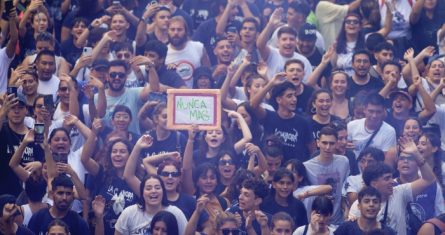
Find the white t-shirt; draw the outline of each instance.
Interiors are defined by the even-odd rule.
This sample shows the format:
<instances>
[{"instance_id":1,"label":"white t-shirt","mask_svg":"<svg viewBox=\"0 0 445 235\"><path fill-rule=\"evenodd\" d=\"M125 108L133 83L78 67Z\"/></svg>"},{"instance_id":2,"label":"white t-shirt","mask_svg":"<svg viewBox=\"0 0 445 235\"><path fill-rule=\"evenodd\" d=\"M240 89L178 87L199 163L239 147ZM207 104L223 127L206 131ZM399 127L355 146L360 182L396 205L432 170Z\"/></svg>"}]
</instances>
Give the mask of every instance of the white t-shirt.
<instances>
[{"instance_id":1,"label":"white t-shirt","mask_svg":"<svg viewBox=\"0 0 445 235\"><path fill-rule=\"evenodd\" d=\"M392 12L393 16L392 23L392 29L387 37L390 39L401 38L406 37L410 39L411 37L411 29L409 21L409 17L411 13L412 9L410 2L414 5L416 1L414 0L395 0L395 7L395 11ZM381 26L383 27L385 22L387 9L386 4L382 4L382 0L379 0L381 20Z\"/></svg>"},{"instance_id":2,"label":"white t-shirt","mask_svg":"<svg viewBox=\"0 0 445 235\"><path fill-rule=\"evenodd\" d=\"M44 95L53 95L53 101L56 102L57 98L57 93L60 81L60 80L57 76L53 75L52 75L51 79L47 81L45 81L39 80L38 88L37 89L37 93Z\"/></svg>"},{"instance_id":3,"label":"white t-shirt","mask_svg":"<svg viewBox=\"0 0 445 235\"><path fill-rule=\"evenodd\" d=\"M204 55L204 45L200 42L190 40L186 42L186 46L181 50L176 50L169 44L166 58L165 63L166 65L171 64L176 64L176 71L184 81L188 88L192 88L193 84L193 74L195 69L201 67L201 60Z\"/></svg>"},{"instance_id":4,"label":"white t-shirt","mask_svg":"<svg viewBox=\"0 0 445 235\"><path fill-rule=\"evenodd\" d=\"M360 174L358 175L348 176L345 183L344 187L342 189L342 194L345 198L347 195L347 193L357 193L361 190L364 185L362 174Z\"/></svg>"},{"instance_id":5,"label":"white t-shirt","mask_svg":"<svg viewBox=\"0 0 445 235\"><path fill-rule=\"evenodd\" d=\"M292 235L302 235L304 234L305 226L307 225L303 225L303 226L298 227L293 233ZM335 230L336 230L336 226L330 225L328 226L329 234L329 235L333 235ZM309 226L308 228L307 235L314 234L314 231L312 230L310 225L307 226Z\"/></svg>"},{"instance_id":6,"label":"white t-shirt","mask_svg":"<svg viewBox=\"0 0 445 235\"><path fill-rule=\"evenodd\" d=\"M150 227L151 220L152 220L154 215L151 215L144 211L139 208L139 205L135 204L125 208L119 217L115 225L115 230L124 235L148 234ZM187 223L187 219L181 210L175 206L170 205L163 210L170 212L175 216L178 223L178 230L180 235L184 235L185 228Z\"/></svg>"},{"instance_id":7,"label":"white t-shirt","mask_svg":"<svg viewBox=\"0 0 445 235\"><path fill-rule=\"evenodd\" d=\"M406 221L405 217L406 213L406 207L407 203L413 200L411 182L406 184L398 185L393 188L393 194L389 198L388 212L386 221L386 225L390 227L396 231L398 235L406 235ZM352 205L349 212L349 218L353 217L358 218L361 216L360 211L358 208L358 201L355 201ZM382 220L384 216L385 209L387 202L382 202L377 218L378 221Z\"/></svg>"},{"instance_id":8,"label":"white t-shirt","mask_svg":"<svg viewBox=\"0 0 445 235\"><path fill-rule=\"evenodd\" d=\"M441 148L444 149L445 149L445 104L441 104L443 105L436 105L436 112L431 118L429 121L430 124L436 124L438 125L440 129L441 139ZM442 174L445 175L445 171L442 170Z\"/></svg>"},{"instance_id":9,"label":"white t-shirt","mask_svg":"<svg viewBox=\"0 0 445 235\"><path fill-rule=\"evenodd\" d=\"M311 197L304 198L302 201L306 209L308 221L309 221L311 216L312 204L316 196L309 196ZM307 185L309 186L305 186L297 188L293 193L294 198L299 199L298 196L299 195L311 190L315 189L319 187L319 185Z\"/></svg>"},{"instance_id":10,"label":"white t-shirt","mask_svg":"<svg viewBox=\"0 0 445 235\"><path fill-rule=\"evenodd\" d=\"M311 184L314 185L329 184L332 186L333 190L331 194L334 199L334 211L332 217L332 223L338 225L343 221L342 213L340 209L341 199L341 194L342 188L346 179L349 174L350 170L349 161L345 156L339 155L334 155L331 163L327 164L323 163L319 161L318 157L313 158L303 163L306 168L308 178Z\"/></svg>"},{"instance_id":11,"label":"white t-shirt","mask_svg":"<svg viewBox=\"0 0 445 235\"><path fill-rule=\"evenodd\" d=\"M325 50L325 45L323 37L317 30L316 33L316 39L315 46L320 53L323 53ZM268 40L267 45L277 48L278 46L278 30L285 26L290 26L287 24L284 25L276 29L273 34L269 41Z\"/></svg>"},{"instance_id":12,"label":"white t-shirt","mask_svg":"<svg viewBox=\"0 0 445 235\"><path fill-rule=\"evenodd\" d=\"M14 59L14 55L12 58L9 58L6 52L6 47L0 49L0 94L2 94L6 93L8 81L8 72L9 66L13 59Z\"/></svg>"},{"instance_id":13,"label":"white t-shirt","mask_svg":"<svg viewBox=\"0 0 445 235\"><path fill-rule=\"evenodd\" d=\"M267 65L267 77L271 79L276 74L280 72L284 72L284 66L286 62L287 61L291 59L296 59L301 60L304 64L304 71L305 73L303 81L306 81L308 77L312 72L312 66L310 62L309 62L307 58L298 53L294 52L293 56L288 58L285 57L280 54L278 49L270 46L267 47L271 50L269 56L266 61Z\"/></svg>"},{"instance_id":14,"label":"white t-shirt","mask_svg":"<svg viewBox=\"0 0 445 235\"><path fill-rule=\"evenodd\" d=\"M365 127L365 118L361 118L363 119L353 120L347 124L348 135L348 139L353 141L355 147L354 152L357 157L360 153L364 148L366 144L371 137L373 133L368 132ZM394 128L385 122L383 122L381 127L378 133L374 137L369 145L370 146L380 149L385 152L391 148L396 146L396 133Z\"/></svg>"}]
</instances>

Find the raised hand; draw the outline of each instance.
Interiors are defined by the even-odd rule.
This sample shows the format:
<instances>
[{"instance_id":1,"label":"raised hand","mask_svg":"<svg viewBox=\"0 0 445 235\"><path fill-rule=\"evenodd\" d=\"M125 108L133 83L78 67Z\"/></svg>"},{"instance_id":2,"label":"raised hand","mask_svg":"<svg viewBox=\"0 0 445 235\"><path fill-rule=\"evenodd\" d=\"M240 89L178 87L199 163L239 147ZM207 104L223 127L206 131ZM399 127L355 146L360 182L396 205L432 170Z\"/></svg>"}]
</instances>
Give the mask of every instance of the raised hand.
<instances>
[{"instance_id":1,"label":"raised hand","mask_svg":"<svg viewBox=\"0 0 445 235\"><path fill-rule=\"evenodd\" d=\"M424 57L429 57L433 56L435 52L435 48L433 46L429 46L425 48L419 53L419 54L423 56Z\"/></svg>"},{"instance_id":2,"label":"raised hand","mask_svg":"<svg viewBox=\"0 0 445 235\"><path fill-rule=\"evenodd\" d=\"M408 48L404 54L404 57L403 58L408 61L412 60L413 58L414 60L414 50L413 48L409 48L409 50Z\"/></svg>"},{"instance_id":3,"label":"raised hand","mask_svg":"<svg viewBox=\"0 0 445 235\"><path fill-rule=\"evenodd\" d=\"M96 135L102 131L104 127L103 125L103 121L101 119L97 118L96 117L93 121L92 125L92 129L93 133L97 134Z\"/></svg>"},{"instance_id":4,"label":"raised hand","mask_svg":"<svg viewBox=\"0 0 445 235\"><path fill-rule=\"evenodd\" d=\"M142 135L137 142L136 145L137 146L141 148L148 148L152 146L153 142L153 138L149 135L145 134L146 135Z\"/></svg>"},{"instance_id":5,"label":"raised hand","mask_svg":"<svg viewBox=\"0 0 445 235\"><path fill-rule=\"evenodd\" d=\"M250 156L257 155L259 154L261 150L260 149L258 146L251 143L247 143L245 147L246 150L248 155Z\"/></svg>"},{"instance_id":6,"label":"raised hand","mask_svg":"<svg viewBox=\"0 0 445 235\"><path fill-rule=\"evenodd\" d=\"M34 162L29 162L24 164L24 169L29 172L33 172L37 170L42 168L42 163L38 161L32 161Z\"/></svg>"},{"instance_id":7,"label":"raised hand","mask_svg":"<svg viewBox=\"0 0 445 235\"><path fill-rule=\"evenodd\" d=\"M276 86L285 82L286 81L287 81L286 77L286 73L285 72L281 72L279 73L278 73L273 77L271 81L270 81L272 85Z\"/></svg>"},{"instance_id":8,"label":"raised hand","mask_svg":"<svg viewBox=\"0 0 445 235\"><path fill-rule=\"evenodd\" d=\"M262 227L267 227L268 225L268 218L263 212L259 210L255 210L254 215L255 213L255 217L257 221L260 225Z\"/></svg>"},{"instance_id":9,"label":"raised hand","mask_svg":"<svg viewBox=\"0 0 445 235\"><path fill-rule=\"evenodd\" d=\"M274 10L270 18L269 23L270 23L274 26L277 27L285 23L282 22L282 16L284 12L283 8L278 8Z\"/></svg>"},{"instance_id":10,"label":"raised hand","mask_svg":"<svg viewBox=\"0 0 445 235\"><path fill-rule=\"evenodd\" d=\"M194 124L189 128L188 133L188 139L194 140L196 135L199 131L199 126L195 124Z\"/></svg>"},{"instance_id":11,"label":"raised hand","mask_svg":"<svg viewBox=\"0 0 445 235\"><path fill-rule=\"evenodd\" d=\"M210 200L207 194L205 194L201 195L197 200L196 205L196 210L199 214L200 213L203 211Z\"/></svg>"},{"instance_id":12,"label":"raised hand","mask_svg":"<svg viewBox=\"0 0 445 235\"><path fill-rule=\"evenodd\" d=\"M399 144L402 151L403 152L407 154L413 154L418 153L418 149L416 145L412 139L408 137L403 136L399 138Z\"/></svg>"},{"instance_id":13,"label":"raised hand","mask_svg":"<svg viewBox=\"0 0 445 235\"><path fill-rule=\"evenodd\" d=\"M80 120L74 115L70 114L68 114L68 115L64 117L64 121L63 121L66 126L71 126L75 125L76 122Z\"/></svg>"},{"instance_id":14,"label":"raised hand","mask_svg":"<svg viewBox=\"0 0 445 235\"><path fill-rule=\"evenodd\" d=\"M106 202L104 197L100 195L97 195L92 202L92 207L94 214L96 218L101 218L103 217L105 208Z\"/></svg>"}]
</instances>

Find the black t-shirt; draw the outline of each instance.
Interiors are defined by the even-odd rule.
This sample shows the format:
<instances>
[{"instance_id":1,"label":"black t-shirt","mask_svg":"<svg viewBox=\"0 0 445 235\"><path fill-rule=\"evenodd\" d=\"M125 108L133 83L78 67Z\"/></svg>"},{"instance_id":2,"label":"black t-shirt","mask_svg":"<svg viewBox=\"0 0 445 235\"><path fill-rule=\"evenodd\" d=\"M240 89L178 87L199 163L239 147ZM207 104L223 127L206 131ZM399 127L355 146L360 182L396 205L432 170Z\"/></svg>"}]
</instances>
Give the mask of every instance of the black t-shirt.
<instances>
[{"instance_id":1,"label":"black t-shirt","mask_svg":"<svg viewBox=\"0 0 445 235\"><path fill-rule=\"evenodd\" d=\"M166 66L165 65L158 69L157 71L159 78L159 82L162 84L175 88L180 88L181 86L185 86L185 83L183 79L177 74L176 70L168 70Z\"/></svg>"},{"instance_id":2,"label":"black t-shirt","mask_svg":"<svg viewBox=\"0 0 445 235\"><path fill-rule=\"evenodd\" d=\"M113 208L114 201L113 197L123 197L124 201L124 208L137 203L138 199L137 195L135 194L124 180L114 175L110 175L106 176L103 167L101 167L97 176L93 176L89 175L87 179L87 187L89 188L93 199L96 195L100 195L105 198L106 204L104 215L104 224L105 234L114 234L114 227L120 213L116 213Z\"/></svg>"},{"instance_id":3,"label":"black t-shirt","mask_svg":"<svg viewBox=\"0 0 445 235\"><path fill-rule=\"evenodd\" d=\"M211 10L213 2L212 0L184 0L183 6L182 8L192 19L193 24L195 29L199 27L201 23L209 19L210 18L215 16Z\"/></svg>"},{"instance_id":4,"label":"black t-shirt","mask_svg":"<svg viewBox=\"0 0 445 235\"><path fill-rule=\"evenodd\" d=\"M161 140L161 141L157 139L156 131L150 131L149 133L153 138L153 142L152 146L146 149L141 153L141 157L143 158L163 153L172 152L177 151L181 153L181 156L184 152L186 143L187 143L186 137L181 133L176 131L172 131L169 136L165 140Z\"/></svg>"},{"instance_id":5,"label":"black t-shirt","mask_svg":"<svg viewBox=\"0 0 445 235\"><path fill-rule=\"evenodd\" d=\"M334 235L362 235L367 234L358 227L357 221L347 221L340 225L334 233ZM396 233L394 230L381 223L382 228L381 229L382 233L386 235L395 235Z\"/></svg>"},{"instance_id":6,"label":"black t-shirt","mask_svg":"<svg viewBox=\"0 0 445 235\"><path fill-rule=\"evenodd\" d=\"M79 48L74 45L72 36L68 40L64 41L61 45L61 49L62 55L67 61L69 63L73 66L77 63L76 62L80 57L82 53L82 48Z\"/></svg>"},{"instance_id":7,"label":"black t-shirt","mask_svg":"<svg viewBox=\"0 0 445 235\"><path fill-rule=\"evenodd\" d=\"M11 130L8 123L4 123L0 132L0 195L5 194L9 194L13 195L17 197L22 191L22 187L19 179L9 166L9 162L12 156L22 141L25 135L19 134ZM22 159L21 164L30 162L35 161L44 162L44 155L43 151L39 145L33 143L28 145L25 149Z\"/></svg>"},{"instance_id":8,"label":"black t-shirt","mask_svg":"<svg viewBox=\"0 0 445 235\"><path fill-rule=\"evenodd\" d=\"M329 125L329 123L327 124L322 124L318 122L311 117L310 117L309 121L311 125L312 129L312 133L314 140L318 140L319 138L319 133L322 128ZM333 115L331 115L331 119L330 122L336 121L338 120L342 120L338 117Z\"/></svg>"},{"instance_id":9,"label":"black t-shirt","mask_svg":"<svg viewBox=\"0 0 445 235\"><path fill-rule=\"evenodd\" d=\"M308 146L313 140L312 131L309 122L304 118L296 114L292 118L286 119L279 117L277 113L272 111L266 110L267 113L264 119L259 121L263 124L264 128L265 137L274 134L280 136L283 140L284 146L283 150L284 154L283 162L295 158L299 159L301 161L305 161L309 159L310 152Z\"/></svg>"},{"instance_id":10,"label":"black t-shirt","mask_svg":"<svg viewBox=\"0 0 445 235\"><path fill-rule=\"evenodd\" d=\"M30 230L24 226L22 225L18 225L17 231L16 231L15 235L34 235L34 233ZM1 232L0 230L0 235L5 235Z\"/></svg>"},{"instance_id":11,"label":"black t-shirt","mask_svg":"<svg viewBox=\"0 0 445 235\"><path fill-rule=\"evenodd\" d=\"M416 52L420 52L423 49L428 46L433 46L437 49L437 32L441 27L444 22L445 24L445 15L443 9L441 13L439 10L439 5L445 5L442 1L437 1L437 6L432 19L426 16L426 12L423 8L421 11L420 17L417 23L411 25L412 31L413 41L415 46Z\"/></svg>"},{"instance_id":12,"label":"black t-shirt","mask_svg":"<svg viewBox=\"0 0 445 235\"><path fill-rule=\"evenodd\" d=\"M318 49L319 48L315 48L314 53L306 58L307 58L312 66L313 71L321 62L323 55ZM329 63L323 71L321 75L327 78L330 76L332 69L332 65ZM321 85L321 80L319 80L318 84ZM297 53L301 53L297 50L296 51Z\"/></svg>"},{"instance_id":13,"label":"black t-shirt","mask_svg":"<svg viewBox=\"0 0 445 235\"><path fill-rule=\"evenodd\" d=\"M384 87L384 84L382 80L378 78L374 77L371 76L369 81L367 84L361 85L358 84L354 82L354 80L350 77L348 77L348 82L347 97L355 97L358 92L362 90L371 91L377 91Z\"/></svg>"},{"instance_id":14,"label":"black t-shirt","mask_svg":"<svg viewBox=\"0 0 445 235\"><path fill-rule=\"evenodd\" d=\"M78 10L70 12L65 18L63 22L63 27L72 28L74 24L74 20L78 17L81 17L86 19L87 21L87 25L89 25L94 19L99 18L105 15L106 15L105 9L104 11L103 9L91 15L85 15L81 12L78 11Z\"/></svg>"},{"instance_id":15,"label":"black t-shirt","mask_svg":"<svg viewBox=\"0 0 445 235\"><path fill-rule=\"evenodd\" d=\"M217 23L215 18L211 18L206 21L202 22L200 26L197 28L193 35L193 39L194 41L198 41L204 44L206 50L210 60L211 64L214 65L217 63L217 59L213 52L217 37L216 30ZM241 22L234 20L227 23L226 29L233 27L239 32L239 30L241 26Z\"/></svg>"},{"instance_id":16,"label":"black t-shirt","mask_svg":"<svg viewBox=\"0 0 445 235\"><path fill-rule=\"evenodd\" d=\"M312 94L314 91L315 90L311 87L304 84L303 83L304 88L302 93L299 95L297 95L297 99L296 110L297 113L301 114L305 113L308 106L308 103Z\"/></svg>"},{"instance_id":17,"label":"black t-shirt","mask_svg":"<svg viewBox=\"0 0 445 235\"><path fill-rule=\"evenodd\" d=\"M52 217L49 211L49 208L45 208L40 210L33 214L28 224L28 228L36 234L45 234L48 230L48 226L55 218ZM71 234L89 234L89 229L87 224L76 212L69 210L65 217L60 219L65 222L68 226Z\"/></svg>"},{"instance_id":18,"label":"black t-shirt","mask_svg":"<svg viewBox=\"0 0 445 235\"><path fill-rule=\"evenodd\" d=\"M242 223L240 227L240 230L247 233L246 227L245 226L246 218L245 218L242 210L237 206L232 206L232 207L228 209L228 211L234 214L238 213L241 217L241 221ZM252 223L252 226L256 233L257 234L262 234L261 231L261 227L257 220L255 218ZM268 213L265 213L265 214L268 218L268 224L271 225L272 217L272 215Z\"/></svg>"},{"instance_id":19,"label":"black t-shirt","mask_svg":"<svg viewBox=\"0 0 445 235\"><path fill-rule=\"evenodd\" d=\"M299 200L292 197L288 203L288 206L284 207L278 204L275 200L273 196L269 196L265 198L260 206L260 208L262 211L273 215L279 212L286 212L292 217L295 224L295 228L308 224L307 212L306 211L304 204Z\"/></svg>"}]
</instances>

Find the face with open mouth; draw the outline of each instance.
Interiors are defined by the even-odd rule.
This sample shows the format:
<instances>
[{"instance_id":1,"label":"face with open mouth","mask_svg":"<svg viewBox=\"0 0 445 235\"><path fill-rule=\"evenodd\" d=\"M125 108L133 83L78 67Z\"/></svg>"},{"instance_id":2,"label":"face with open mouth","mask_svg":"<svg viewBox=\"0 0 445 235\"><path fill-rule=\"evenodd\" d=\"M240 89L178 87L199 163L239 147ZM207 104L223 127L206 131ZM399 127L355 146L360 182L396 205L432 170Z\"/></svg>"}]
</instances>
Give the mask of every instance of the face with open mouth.
<instances>
[{"instance_id":1,"label":"face with open mouth","mask_svg":"<svg viewBox=\"0 0 445 235\"><path fill-rule=\"evenodd\" d=\"M231 59L232 61L233 52L233 48L229 40L220 40L216 45L215 50L214 48L214 53L217 57L219 62L222 63L230 63Z\"/></svg>"},{"instance_id":2,"label":"face with open mouth","mask_svg":"<svg viewBox=\"0 0 445 235\"><path fill-rule=\"evenodd\" d=\"M223 130L219 129L220 130L211 130L207 131L205 136L205 140L207 144L210 148L219 148L221 145L225 140L225 138Z\"/></svg>"},{"instance_id":3,"label":"face with open mouth","mask_svg":"<svg viewBox=\"0 0 445 235\"><path fill-rule=\"evenodd\" d=\"M285 71L287 80L294 84L296 86L294 87L299 87L304 76L304 65L296 62L297 63L292 63L287 65Z\"/></svg>"},{"instance_id":4,"label":"face with open mouth","mask_svg":"<svg viewBox=\"0 0 445 235\"><path fill-rule=\"evenodd\" d=\"M313 104L314 107L317 115L324 116L329 116L330 114L329 112L332 105L332 99L330 94L326 92L322 92L317 95Z\"/></svg>"},{"instance_id":5,"label":"face with open mouth","mask_svg":"<svg viewBox=\"0 0 445 235\"><path fill-rule=\"evenodd\" d=\"M403 112L408 111L411 109L411 103L409 99L403 95L399 94L394 97L392 105L392 109L394 113L398 114Z\"/></svg>"},{"instance_id":6,"label":"face with open mouth","mask_svg":"<svg viewBox=\"0 0 445 235\"><path fill-rule=\"evenodd\" d=\"M116 130L123 131L127 131L128 129L128 127L131 121L131 117L130 114L124 111L119 111L115 113L112 119L112 123Z\"/></svg>"},{"instance_id":7,"label":"face with open mouth","mask_svg":"<svg viewBox=\"0 0 445 235\"><path fill-rule=\"evenodd\" d=\"M143 193L143 197L146 205L154 207L161 205L163 194L164 193L162 188L161 183L157 178L150 178L145 181Z\"/></svg>"},{"instance_id":8,"label":"face with open mouth","mask_svg":"<svg viewBox=\"0 0 445 235\"><path fill-rule=\"evenodd\" d=\"M172 191L176 191L177 187L180 182L180 173L178 169L173 165L167 165L162 169L161 174L160 174L165 186L166 190L170 192Z\"/></svg>"},{"instance_id":9,"label":"face with open mouth","mask_svg":"<svg viewBox=\"0 0 445 235\"><path fill-rule=\"evenodd\" d=\"M125 166L130 154L127 145L122 142L117 142L112 146L111 153L111 160L113 167L117 169L121 169L125 168Z\"/></svg>"},{"instance_id":10,"label":"face with open mouth","mask_svg":"<svg viewBox=\"0 0 445 235\"><path fill-rule=\"evenodd\" d=\"M408 137L416 141L418 140L421 134L421 124L415 119L409 119L405 121L403 132L403 136Z\"/></svg>"},{"instance_id":11,"label":"face with open mouth","mask_svg":"<svg viewBox=\"0 0 445 235\"><path fill-rule=\"evenodd\" d=\"M430 81L431 82L435 84L439 84L441 78L445 77L445 63L440 60L434 60L431 64L427 74Z\"/></svg>"},{"instance_id":12,"label":"face with open mouth","mask_svg":"<svg viewBox=\"0 0 445 235\"><path fill-rule=\"evenodd\" d=\"M282 33L278 39L278 46L280 54L285 57L292 57L293 53L294 54L296 46L296 36L288 33Z\"/></svg>"},{"instance_id":13,"label":"face with open mouth","mask_svg":"<svg viewBox=\"0 0 445 235\"><path fill-rule=\"evenodd\" d=\"M422 135L419 139L419 141L417 147L420 154L426 159L433 157L435 157L436 156L432 156L438 151L438 147L437 146L433 146L430 140L424 135Z\"/></svg>"},{"instance_id":14,"label":"face with open mouth","mask_svg":"<svg viewBox=\"0 0 445 235\"><path fill-rule=\"evenodd\" d=\"M234 176L236 168L235 164L231 156L227 154L223 156L222 156L219 161L218 164L218 169L221 177L226 179L230 179Z\"/></svg>"},{"instance_id":15,"label":"face with open mouth","mask_svg":"<svg viewBox=\"0 0 445 235\"><path fill-rule=\"evenodd\" d=\"M129 24L125 17L126 16L124 16L120 14L115 14L112 18L110 28L116 32L116 35L121 36L119 35L124 35L129 27Z\"/></svg>"},{"instance_id":16,"label":"face with open mouth","mask_svg":"<svg viewBox=\"0 0 445 235\"><path fill-rule=\"evenodd\" d=\"M361 200L358 205L358 207L361 213L361 216L367 219L376 219L378 214L380 210L380 199L376 196L365 195Z\"/></svg>"},{"instance_id":17,"label":"face with open mouth","mask_svg":"<svg viewBox=\"0 0 445 235\"><path fill-rule=\"evenodd\" d=\"M70 150L70 145L71 145L69 137L66 132L61 130L57 130L51 138L50 141L50 146L53 153L64 154L68 154Z\"/></svg>"},{"instance_id":18,"label":"face with open mouth","mask_svg":"<svg viewBox=\"0 0 445 235\"><path fill-rule=\"evenodd\" d=\"M402 152L399 157L398 160L397 164L397 168L400 174L403 175L408 176L412 176L417 175L418 167L414 157L410 155L408 155Z\"/></svg>"}]
</instances>

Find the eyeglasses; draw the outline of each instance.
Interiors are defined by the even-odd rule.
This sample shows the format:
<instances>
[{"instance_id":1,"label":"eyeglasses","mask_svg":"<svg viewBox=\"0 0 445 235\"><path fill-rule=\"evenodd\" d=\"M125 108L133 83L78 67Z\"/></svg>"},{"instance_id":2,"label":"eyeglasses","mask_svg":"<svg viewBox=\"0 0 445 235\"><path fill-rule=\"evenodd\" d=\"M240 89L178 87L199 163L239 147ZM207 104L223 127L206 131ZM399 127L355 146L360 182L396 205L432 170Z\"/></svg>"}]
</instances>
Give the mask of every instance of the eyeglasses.
<instances>
[{"instance_id":1,"label":"eyeglasses","mask_svg":"<svg viewBox=\"0 0 445 235\"><path fill-rule=\"evenodd\" d=\"M219 160L219 164L220 166L227 165L234 165L234 162L231 160Z\"/></svg>"},{"instance_id":2,"label":"eyeglasses","mask_svg":"<svg viewBox=\"0 0 445 235\"><path fill-rule=\"evenodd\" d=\"M67 87L59 87L59 91L63 92L67 92L69 88Z\"/></svg>"},{"instance_id":3,"label":"eyeglasses","mask_svg":"<svg viewBox=\"0 0 445 235\"><path fill-rule=\"evenodd\" d=\"M345 20L345 24L355 25L359 24L359 20Z\"/></svg>"},{"instance_id":4,"label":"eyeglasses","mask_svg":"<svg viewBox=\"0 0 445 235\"><path fill-rule=\"evenodd\" d=\"M117 78L118 76L121 80L122 79L126 77L126 74L121 72L112 72L108 75L112 78Z\"/></svg>"},{"instance_id":5,"label":"eyeglasses","mask_svg":"<svg viewBox=\"0 0 445 235\"><path fill-rule=\"evenodd\" d=\"M163 171L158 175L165 177L179 177L181 175L180 172L171 172Z\"/></svg>"},{"instance_id":6,"label":"eyeglasses","mask_svg":"<svg viewBox=\"0 0 445 235\"><path fill-rule=\"evenodd\" d=\"M221 231L223 235L240 235L242 234L240 230L238 229L233 229L225 228L227 229L222 229Z\"/></svg>"}]
</instances>

